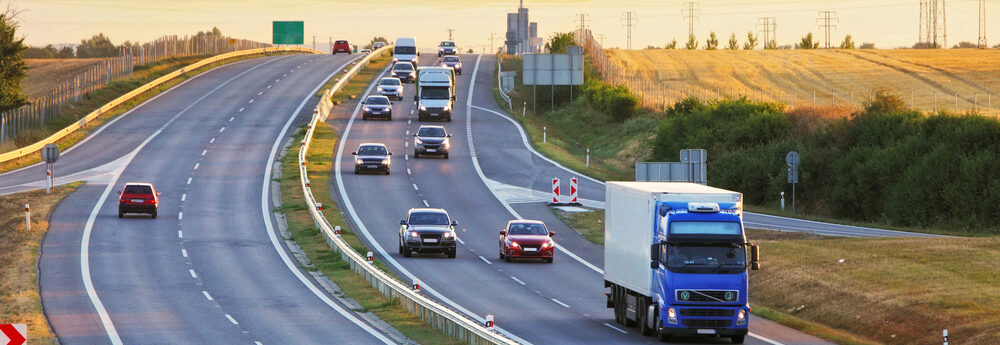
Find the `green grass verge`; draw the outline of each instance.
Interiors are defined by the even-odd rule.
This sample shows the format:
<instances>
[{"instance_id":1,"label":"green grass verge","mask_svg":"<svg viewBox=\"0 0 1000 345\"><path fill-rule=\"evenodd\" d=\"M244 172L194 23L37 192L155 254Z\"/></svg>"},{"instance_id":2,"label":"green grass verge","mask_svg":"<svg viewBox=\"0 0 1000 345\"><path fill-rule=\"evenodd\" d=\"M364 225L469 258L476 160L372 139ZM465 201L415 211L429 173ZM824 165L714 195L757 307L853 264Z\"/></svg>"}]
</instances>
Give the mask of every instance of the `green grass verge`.
<instances>
[{"instance_id":1,"label":"green grass verge","mask_svg":"<svg viewBox=\"0 0 1000 345\"><path fill-rule=\"evenodd\" d=\"M49 227L49 217L53 209L62 201L64 197L76 189L83 182L77 182L67 185L55 187L49 195L40 190L0 196L0 253L0 291L0 323L26 323L28 330L28 337L32 344L56 344L56 339L43 313L38 287L37 261L42 240ZM30 232L25 229L24 205L30 203L32 224Z\"/></svg>"},{"instance_id":2,"label":"green grass verge","mask_svg":"<svg viewBox=\"0 0 1000 345\"><path fill-rule=\"evenodd\" d=\"M136 66L133 73L130 77L110 83L101 88L84 94L79 103L64 106L61 112L42 128L26 130L11 142L0 145L0 152L8 152L34 143L44 139L58 131L63 129L98 108L125 94L162 76L208 57L207 55L198 55L163 59L144 65ZM182 82L211 69L228 63L261 57L257 55L234 59L205 66L187 73L128 101L92 120L86 128L82 128L60 139L56 144L63 150L71 147L106 122L124 113L145 101ZM20 158L0 163L0 172L6 172L34 164L41 161L40 155L30 154ZM284 55L282 52L267 55Z\"/></svg>"}]
</instances>

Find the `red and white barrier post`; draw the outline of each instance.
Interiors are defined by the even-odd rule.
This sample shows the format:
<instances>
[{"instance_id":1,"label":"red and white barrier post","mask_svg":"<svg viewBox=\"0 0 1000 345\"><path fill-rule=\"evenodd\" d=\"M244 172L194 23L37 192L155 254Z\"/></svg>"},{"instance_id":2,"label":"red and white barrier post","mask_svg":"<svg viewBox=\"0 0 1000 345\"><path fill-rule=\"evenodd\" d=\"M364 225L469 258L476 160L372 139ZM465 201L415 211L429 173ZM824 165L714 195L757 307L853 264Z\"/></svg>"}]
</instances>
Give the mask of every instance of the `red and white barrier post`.
<instances>
[{"instance_id":1,"label":"red and white barrier post","mask_svg":"<svg viewBox=\"0 0 1000 345\"><path fill-rule=\"evenodd\" d=\"M560 189L559 191L560 185L560 180L557 178L553 178L552 181L552 192L553 194L552 199L552 203L559 203Z\"/></svg>"},{"instance_id":2,"label":"red and white barrier post","mask_svg":"<svg viewBox=\"0 0 1000 345\"><path fill-rule=\"evenodd\" d=\"M571 181L571 189L570 202L573 203L578 203L578 181L576 177L572 177L570 181Z\"/></svg>"},{"instance_id":3,"label":"red and white barrier post","mask_svg":"<svg viewBox=\"0 0 1000 345\"><path fill-rule=\"evenodd\" d=\"M340 236L341 234L341 227L336 225L334 229L335 235Z\"/></svg>"},{"instance_id":4,"label":"red and white barrier post","mask_svg":"<svg viewBox=\"0 0 1000 345\"><path fill-rule=\"evenodd\" d=\"M412 286L412 290L419 293L420 291L420 283L421 283L419 279L415 279Z\"/></svg>"},{"instance_id":5,"label":"red and white barrier post","mask_svg":"<svg viewBox=\"0 0 1000 345\"><path fill-rule=\"evenodd\" d=\"M492 315L487 315L486 318L486 327L490 330L492 331L494 328L494 316Z\"/></svg>"}]
</instances>

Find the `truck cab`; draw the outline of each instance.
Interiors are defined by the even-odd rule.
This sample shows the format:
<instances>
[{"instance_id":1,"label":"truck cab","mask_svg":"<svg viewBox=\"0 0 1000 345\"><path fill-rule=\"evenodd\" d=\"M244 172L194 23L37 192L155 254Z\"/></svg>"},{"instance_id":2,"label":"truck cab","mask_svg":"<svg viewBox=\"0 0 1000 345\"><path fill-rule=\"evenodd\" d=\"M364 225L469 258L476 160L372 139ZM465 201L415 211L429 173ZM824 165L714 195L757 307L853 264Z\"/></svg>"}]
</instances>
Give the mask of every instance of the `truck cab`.
<instances>
[{"instance_id":1,"label":"truck cab","mask_svg":"<svg viewBox=\"0 0 1000 345\"><path fill-rule=\"evenodd\" d=\"M607 307L613 308L616 321L627 326L637 325L644 335L656 334L661 340L668 340L674 336L694 336L729 337L735 343L742 343L749 330L748 270L759 268L759 249L746 240L742 219L742 194L694 184L626 182L620 183L608 183L606 225L605 286L611 290L607 294Z\"/></svg>"},{"instance_id":2,"label":"truck cab","mask_svg":"<svg viewBox=\"0 0 1000 345\"><path fill-rule=\"evenodd\" d=\"M455 75L453 69L445 67L420 67L417 72L417 92L413 100L418 103L418 120L421 121L432 119L440 119L450 122L454 108L454 104L457 99L455 95Z\"/></svg>"}]
</instances>

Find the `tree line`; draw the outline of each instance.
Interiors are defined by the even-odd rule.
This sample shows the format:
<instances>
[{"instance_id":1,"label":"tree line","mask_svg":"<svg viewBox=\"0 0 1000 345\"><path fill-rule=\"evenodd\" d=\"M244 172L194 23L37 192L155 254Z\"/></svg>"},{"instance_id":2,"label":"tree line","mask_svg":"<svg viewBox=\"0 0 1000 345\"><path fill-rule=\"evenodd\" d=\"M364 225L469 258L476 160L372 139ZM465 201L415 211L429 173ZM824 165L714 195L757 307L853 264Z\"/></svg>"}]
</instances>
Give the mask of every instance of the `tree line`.
<instances>
[{"instance_id":1,"label":"tree line","mask_svg":"<svg viewBox=\"0 0 1000 345\"><path fill-rule=\"evenodd\" d=\"M743 43L741 45L735 33L731 34L727 43L720 49L730 50L753 50L762 44L762 48L766 50L791 49L819 49L819 44L818 40L814 38L811 32L801 38L800 42L793 45L789 45L779 46L775 40L771 40L766 42L761 42L760 38L749 30ZM704 47L694 34L689 35L687 42L680 46L678 41L674 39L663 47L665 49L675 49L696 50L700 48L706 50L718 50L720 47L720 42L715 32L710 32L709 37L704 41ZM839 46L840 49L875 49L874 43L863 43L858 47L854 41L852 35L847 34ZM653 46L649 46L645 49L660 49L659 47Z\"/></svg>"},{"instance_id":2,"label":"tree line","mask_svg":"<svg viewBox=\"0 0 1000 345\"><path fill-rule=\"evenodd\" d=\"M27 47L23 52L22 56L25 58L37 59L66 58L93 58L114 57L119 55L127 49L139 49L142 45L138 42L132 42L127 40L120 44L116 45L102 32L87 39L83 39L75 48L67 46L58 49L50 44L43 47ZM207 31L200 31L193 37L196 39L222 37L223 34L219 28L215 27Z\"/></svg>"}]
</instances>

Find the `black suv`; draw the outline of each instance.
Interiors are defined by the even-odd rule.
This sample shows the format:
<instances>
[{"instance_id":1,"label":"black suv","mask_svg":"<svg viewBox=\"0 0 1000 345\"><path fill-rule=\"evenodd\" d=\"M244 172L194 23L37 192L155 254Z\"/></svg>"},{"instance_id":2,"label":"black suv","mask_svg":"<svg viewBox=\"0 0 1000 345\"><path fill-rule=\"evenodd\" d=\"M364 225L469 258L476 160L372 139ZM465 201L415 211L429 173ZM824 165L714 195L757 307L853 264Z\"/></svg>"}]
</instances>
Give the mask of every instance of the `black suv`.
<instances>
[{"instance_id":1,"label":"black suv","mask_svg":"<svg viewBox=\"0 0 1000 345\"><path fill-rule=\"evenodd\" d=\"M418 158L422 155L432 154L435 155L442 155L446 160L449 156L450 144L450 139L451 135L447 133L443 126L422 125L414 135L414 157Z\"/></svg>"},{"instance_id":2,"label":"black suv","mask_svg":"<svg viewBox=\"0 0 1000 345\"><path fill-rule=\"evenodd\" d=\"M413 252L424 253L444 253L450 258L456 258L456 233L457 221L451 220L447 212L443 209L423 208L415 208L409 210L405 219L400 221L399 240L399 253L405 257L410 257Z\"/></svg>"},{"instance_id":3,"label":"black suv","mask_svg":"<svg viewBox=\"0 0 1000 345\"><path fill-rule=\"evenodd\" d=\"M391 121L392 119L392 104L388 97L384 96L369 96L362 102L363 106L363 121L373 117L381 117Z\"/></svg>"},{"instance_id":4,"label":"black suv","mask_svg":"<svg viewBox=\"0 0 1000 345\"><path fill-rule=\"evenodd\" d=\"M392 153L388 151L385 145L380 143L364 143L359 146L358 151L352 153L355 157L355 173L358 174L364 171L383 171L386 175L390 174L391 158Z\"/></svg>"}]
</instances>

